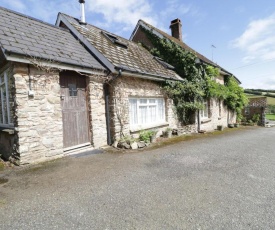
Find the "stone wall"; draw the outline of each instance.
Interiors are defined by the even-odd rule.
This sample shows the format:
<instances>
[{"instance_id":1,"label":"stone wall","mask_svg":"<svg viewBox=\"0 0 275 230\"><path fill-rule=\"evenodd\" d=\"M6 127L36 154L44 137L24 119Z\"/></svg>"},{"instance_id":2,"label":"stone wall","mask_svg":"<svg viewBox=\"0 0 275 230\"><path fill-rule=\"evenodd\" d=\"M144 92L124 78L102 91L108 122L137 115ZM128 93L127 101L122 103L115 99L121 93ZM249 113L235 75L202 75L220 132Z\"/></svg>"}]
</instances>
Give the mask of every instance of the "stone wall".
<instances>
[{"instance_id":1,"label":"stone wall","mask_svg":"<svg viewBox=\"0 0 275 230\"><path fill-rule=\"evenodd\" d=\"M216 130L218 125L222 125L223 127L227 127L228 123L235 123L236 121L236 114L228 109L227 106L224 105L223 101L216 99L213 98L209 100L209 114L207 119L201 119L201 130L210 131Z\"/></svg>"},{"instance_id":2,"label":"stone wall","mask_svg":"<svg viewBox=\"0 0 275 230\"><path fill-rule=\"evenodd\" d=\"M9 158L13 153L13 149L16 138L17 139L16 135L14 131L14 127L10 127L9 124L6 128L6 126L0 127L0 154L3 159L8 160ZM9 84L8 85L10 107L10 115L11 123L15 122L14 121L14 103L13 96L14 88L13 67L13 66L9 63L5 65L0 69L0 73L6 72ZM1 115L2 117L2 113L1 111Z\"/></svg>"},{"instance_id":3,"label":"stone wall","mask_svg":"<svg viewBox=\"0 0 275 230\"><path fill-rule=\"evenodd\" d=\"M14 75L16 92L15 93L16 106L15 117L15 129L18 134L18 148L20 155L21 164L43 161L57 157L63 154L63 136L62 115L60 97L59 72L46 73L33 67L17 63L14 67ZM33 92L35 96L29 96L30 88Z\"/></svg>"},{"instance_id":4,"label":"stone wall","mask_svg":"<svg viewBox=\"0 0 275 230\"><path fill-rule=\"evenodd\" d=\"M253 98L249 98L249 102L245 109L243 109L242 114L247 120L251 120L255 114L260 114L260 120L259 125L265 125L265 115L267 108L267 98L265 97L255 97Z\"/></svg>"},{"instance_id":5,"label":"stone wall","mask_svg":"<svg viewBox=\"0 0 275 230\"><path fill-rule=\"evenodd\" d=\"M130 131L129 116L129 97L145 97L149 98L151 97L160 98L164 98L165 102L166 124L161 125L157 127L153 127L149 129L155 128L159 130L158 135L160 135L162 129L163 131L166 127L177 128L177 121L173 111L173 104L172 100L168 99L163 91L161 90L160 83L144 79L124 76L120 76L120 77L113 81L109 87L110 97L110 104L109 102L110 112L111 131L112 141L120 138L121 134L126 135L138 135L139 131L133 132Z\"/></svg>"},{"instance_id":6,"label":"stone wall","mask_svg":"<svg viewBox=\"0 0 275 230\"><path fill-rule=\"evenodd\" d=\"M164 98L165 102L165 119L166 123L162 125L155 127L148 128L158 130L157 136L161 135L163 130L169 127L173 129L177 129L179 135L193 133L197 132L197 124L190 125L186 126L181 125L176 116L175 109L173 104L173 100L169 99L161 88L159 82L153 81L137 78L124 76L119 78L114 81L110 87L110 98L113 100L110 100L111 128L112 140L119 139L122 132L125 135L132 135L136 137L138 136L139 130L132 133L130 129L129 118L129 97L147 97Z\"/></svg>"},{"instance_id":7,"label":"stone wall","mask_svg":"<svg viewBox=\"0 0 275 230\"><path fill-rule=\"evenodd\" d=\"M102 146L107 145L107 132L106 117L105 110L106 112L105 103L105 97L103 87L103 82L101 81L97 78L90 76L89 79L89 100L88 104L89 104L91 127L90 128L92 136L92 140L91 141L94 147L97 148Z\"/></svg>"}]
</instances>

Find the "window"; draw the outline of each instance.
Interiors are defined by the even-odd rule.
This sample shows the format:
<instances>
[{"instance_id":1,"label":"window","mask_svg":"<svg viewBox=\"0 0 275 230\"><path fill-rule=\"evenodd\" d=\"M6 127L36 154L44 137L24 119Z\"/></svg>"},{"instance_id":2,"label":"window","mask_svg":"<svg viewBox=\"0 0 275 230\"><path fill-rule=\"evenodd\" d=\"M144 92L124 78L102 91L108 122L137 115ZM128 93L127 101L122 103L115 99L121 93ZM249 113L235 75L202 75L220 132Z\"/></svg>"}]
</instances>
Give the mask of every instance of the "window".
<instances>
[{"instance_id":1,"label":"window","mask_svg":"<svg viewBox=\"0 0 275 230\"><path fill-rule=\"evenodd\" d=\"M129 98L130 110L130 127L133 128L143 128L145 127L157 125L165 122L165 109L164 99L160 98L131 98L130 100Z\"/></svg>"},{"instance_id":2,"label":"window","mask_svg":"<svg viewBox=\"0 0 275 230\"><path fill-rule=\"evenodd\" d=\"M208 102L206 99L203 103L204 108L201 110L200 109L200 114L201 118L208 118L208 111L209 113L208 108Z\"/></svg>"},{"instance_id":3,"label":"window","mask_svg":"<svg viewBox=\"0 0 275 230\"><path fill-rule=\"evenodd\" d=\"M222 102L219 98L218 102L219 104L219 117L223 116L222 115Z\"/></svg>"},{"instance_id":4,"label":"window","mask_svg":"<svg viewBox=\"0 0 275 230\"><path fill-rule=\"evenodd\" d=\"M0 102L1 106L0 111L0 125L3 125L8 126L13 125L13 115L11 111L11 108L13 104L13 100L10 92L9 91L10 87L11 89L11 83L8 78L7 73L6 71L0 75Z\"/></svg>"},{"instance_id":5,"label":"window","mask_svg":"<svg viewBox=\"0 0 275 230\"><path fill-rule=\"evenodd\" d=\"M113 43L124 48L128 48L128 44L120 39L116 36L111 34L104 31L102 31L102 34L107 38Z\"/></svg>"}]
</instances>

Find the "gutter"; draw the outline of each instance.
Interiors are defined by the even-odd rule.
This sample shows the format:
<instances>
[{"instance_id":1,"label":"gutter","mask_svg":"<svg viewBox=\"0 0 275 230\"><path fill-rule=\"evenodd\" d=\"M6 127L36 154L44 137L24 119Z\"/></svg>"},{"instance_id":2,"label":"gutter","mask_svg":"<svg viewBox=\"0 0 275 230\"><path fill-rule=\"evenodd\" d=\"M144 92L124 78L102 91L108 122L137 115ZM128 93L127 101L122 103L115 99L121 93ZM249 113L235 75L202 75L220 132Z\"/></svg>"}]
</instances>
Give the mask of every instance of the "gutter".
<instances>
[{"instance_id":1,"label":"gutter","mask_svg":"<svg viewBox=\"0 0 275 230\"><path fill-rule=\"evenodd\" d=\"M171 77L165 77L160 75L147 73L145 72L140 72L132 70L129 70L122 67L117 66L115 67L116 71L115 73L119 75L125 76L129 76L134 77L145 79L157 81L164 81L168 80L177 81L182 81L184 80L179 77L179 79L175 79Z\"/></svg>"},{"instance_id":2,"label":"gutter","mask_svg":"<svg viewBox=\"0 0 275 230\"><path fill-rule=\"evenodd\" d=\"M25 54L20 53L15 51L10 51L3 49L2 50L7 61L12 61L24 63L29 64L34 64L33 62L28 59L34 58L38 58L41 63L42 64L53 67L58 69L59 68L67 70L72 70L76 71L89 73L94 74L98 74L102 71L101 75L102 74L104 76L106 72L106 70L102 69L95 69L97 68L92 69L91 67L87 66L80 65L67 62L61 62L57 60L52 59L53 62L57 62L55 63L51 63L45 59L37 56L29 56L29 57ZM21 58L24 57L26 58Z\"/></svg>"}]
</instances>

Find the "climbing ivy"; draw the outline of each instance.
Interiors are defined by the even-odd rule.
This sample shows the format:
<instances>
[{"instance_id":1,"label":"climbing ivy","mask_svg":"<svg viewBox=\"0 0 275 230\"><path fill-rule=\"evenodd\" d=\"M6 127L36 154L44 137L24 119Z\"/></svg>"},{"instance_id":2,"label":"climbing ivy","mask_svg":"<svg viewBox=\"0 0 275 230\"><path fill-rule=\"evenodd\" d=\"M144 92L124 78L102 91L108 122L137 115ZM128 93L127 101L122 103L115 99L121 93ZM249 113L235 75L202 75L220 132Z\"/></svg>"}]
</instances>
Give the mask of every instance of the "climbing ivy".
<instances>
[{"instance_id":1,"label":"climbing ivy","mask_svg":"<svg viewBox=\"0 0 275 230\"><path fill-rule=\"evenodd\" d=\"M230 110L236 111L239 117L242 109L247 102L247 99L242 88L241 88L233 77L228 77L225 85L217 83L214 79L220 75L220 70L212 66L205 64L199 64L195 62L197 58L195 54L187 50L185 50L177 44L164 38L160 38L149 30L142 28L152 44L153 48L145 47L150 50L153 55L162 59L166 62L174 66L176 72L184 79L181 81L166 81L163 87L169 97L173 99L177 114L179 119L183 124L187 124L191 122L195 111L203 108L203 101L208 98L215 98L223 100Z\"/></svg>"}]
</instances>

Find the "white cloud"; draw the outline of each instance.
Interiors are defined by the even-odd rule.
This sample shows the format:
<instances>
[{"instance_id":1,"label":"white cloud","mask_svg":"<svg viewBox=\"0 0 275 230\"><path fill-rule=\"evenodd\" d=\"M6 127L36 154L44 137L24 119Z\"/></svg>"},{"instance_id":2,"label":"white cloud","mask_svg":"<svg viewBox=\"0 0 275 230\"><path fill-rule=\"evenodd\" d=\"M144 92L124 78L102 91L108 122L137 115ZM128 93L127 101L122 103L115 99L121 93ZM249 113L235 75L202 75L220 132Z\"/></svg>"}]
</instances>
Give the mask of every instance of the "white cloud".
<instances>
[{"instance_id":1,"label":"white cloud","mask_svg":"<svg viewBox=\"0 0 275 230\"><path fill-rule=\"evenodd\" d=\"M110 27L115 25L113 23L120 24L122 30L132 30L137 23L139 19L143 19L149 23L155 23L157 17L154 13L151 5L148 0L142 0L138 1L134 0L116 0L114 5L114 0L87 0L86 6L87 12L96 13L102 15L104 20Z\"/></svg>"},{"instance_id":2,"label":"white cloud","mask_svg":"<svg viewBox=\"0 0 275 230\"><path fill-rule=\"evenodd\" d=\"M232 42L232 44L235 48L239 48L245 52L246 56L242 61L247 62L248 58L252 60L256 59L261 60L265 60L275 58L275 29L274 31L275 23L275 14L273 14L266 18L261 19L250 22L243 34Z\"/></svg>"},{"instance_id":3,"label":"white cloud","mask_svg":"<svg viewBox=\"0 0 275 230\"><path fill-rule=\"evenodd\" d=\"M3 1L2 3L6 5L11 9L11 8L17 11L23 12L22 11L26 10L27 7L26 6L24 3L24 1L20 0L12 0L14 1L6 0L1 0Z\"/></svg>"}]
</instances>

